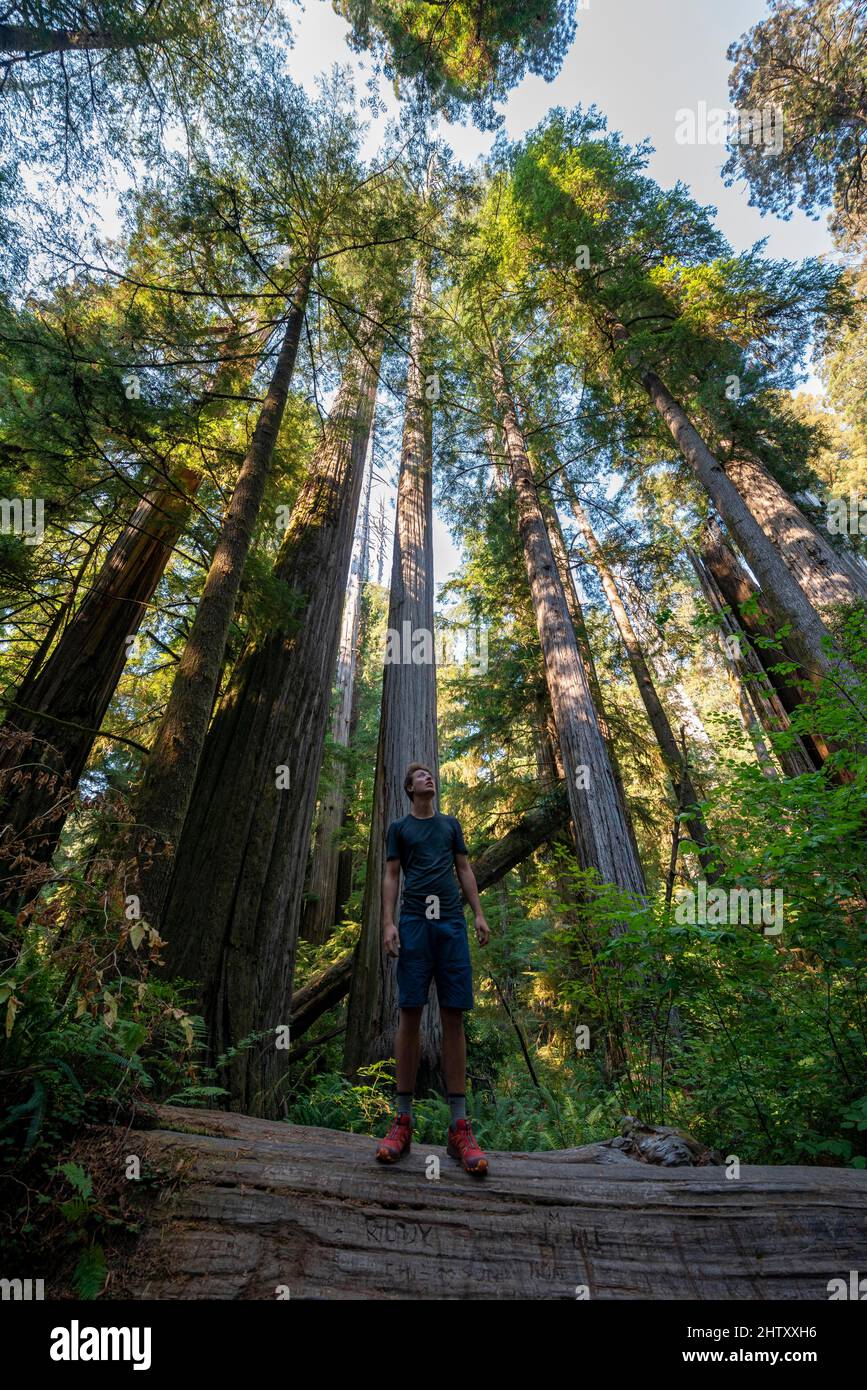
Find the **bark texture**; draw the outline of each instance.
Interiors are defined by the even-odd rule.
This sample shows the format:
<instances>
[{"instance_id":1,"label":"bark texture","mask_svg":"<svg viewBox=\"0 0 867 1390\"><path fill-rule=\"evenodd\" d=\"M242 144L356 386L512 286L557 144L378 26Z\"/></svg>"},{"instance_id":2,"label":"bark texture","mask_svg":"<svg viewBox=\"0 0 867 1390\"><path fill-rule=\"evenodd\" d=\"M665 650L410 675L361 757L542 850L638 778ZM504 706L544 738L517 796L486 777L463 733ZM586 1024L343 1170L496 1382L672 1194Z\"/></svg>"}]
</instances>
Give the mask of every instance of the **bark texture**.
<instances>
[{"instance_id":1,"label":"bark texture","mask_svg":"<svg viewBox=\"0 0 867 1390\"><path fill-rule=\"evenodd\" d=\"M223 666L227 642L246 560L251 546L292 379L302 329L313 266L309 261L302 269L286 320L276 365L222 525L190 634L174 677L171 692L150 753L136 807L133 890L140 896L142 916L154 926L159 924L171 871L171 858L186 816Z\"/></svg>"},{"instance_id":2,"label":"bark texture","mask_svg":"<svg viewBox=\"0 0 867 1390\"><path fill-rule=\"evenodd\" d=\"M777 628L791 623L791 643L811 680L815 682L830 671L831 663L822 646L822 640L829 636L828 630L779 553L758 522L751 509L718 458L710 450L683 409L654 372L642 371L641 380L654 406L666 424L683 456L706 490L757 578Z\"/></svg>"},{"instance_id":3,"label":"bark texture","mask_svg":"<svg viewBox=\"0 0 867 1390\"><path fill-rule=\"evenodd\" d=\"M814 609L825 621L832 617L835 606L863 603L867 600L867 577L812 524L785 490L759 461L751 455L736 452L725 460L725 470L765 533L773 543Z\"/></svg>"},{"instance_id":4,"label":"bark texture","mask_svg":"<svg viewBox=\"0 0 867 1390\"><path fill-rule=\"evenodd\" d=\"M800 668L790 675L781 673L776 667L781 663L797 665L797 656L785 638L777 638L762 595L728 544L716 522L710 521L704 528L700 553L703 566L712 579L721 600L730 610L739 627L746 633L784 710L789 716L810 694L810 684L808 675ZM801 740L808 757L816 769L820 769L830 751L826 742L818 737L803 736Z\"/></svg>"},{"instance_id":5,"label":"bark texture","mask_svg":"<svg viewBox=\"0 0 867 1390\"><path fill-rule=\"evenodd\" d=\"M251 642L237 664L209 730L178 851L164 916L167 966L173 975L196 981L214 1055L255 1033L258 1041L232 1062L226 1081L233 1103L243 1108L276 1110L285 1054L278 1046L280 1025L287 1025L303 886L339 636L341 610L375 399L383 329L375 310L363 323L288 527L273 572L295 604L294 615Z\"/></svg>"},{"instance_id":6,"label":"bark texture","mask_svg":"<svg viewBox=\"0 0 867 1390\"><path fill-rule=\"evenodd\" d=\"M539 495L551 545L567 604L579 652L586 674L599 727L608 755L622 813L627 826L636 860L640 859L639 851L625 788L588 636L583 610L578 595L560 520L553 500L543 490ZM528 456L532 459L532 450Z\"/></svg>"},{"instance_id":7,"label":"bark texture","mask_svg":"<svg viewBox=\"0 0 867 1390\"><path fill-rule=\"evenodd\" d=\"M169 1200L158 1201L139 1184L143 1232L115 1279L114 1296L138 1299L264 1299L289 1299L372 1300L604 1300L828 1300L828 1281L867 1266L867 1232L862 1218L867 1196L867 1175L847 1168L742 1166L737 1183L726 1179L724 1168L691 1155L694 1141L672 1145L669 1134L640 1134L574 1149L534 1153L489 1152L491 1170L482 1182L465 1173L440 1144L416 1146L396 1168L384 1168L373 1161L374 1139L354 1134L254 1120L247 1116L160 1107L134 1132L135 1148ZM429 1181L431 1158L439 1163L439 1181ZM674 1159L677 1166L657 1166L659 1157Z\"/></svg>"},{"instance_id":8,"label":"bark texture","mask_svg":"<svg viewBox=\"0 0 867 1390\"><path fill-rule=\"evenodd\" d=\"M328 939L337 920L338 872L341 852L337 837L343 823L346 804L346 762L337 757L330 770L330 782L321 801L300 933L303 938L315 944L322 944ZM352 720L356 688L356 665L360 628L362 588L369 533L369 508L373 466L372 455L374 434L371 430L366 471L365 499L354 542L341 628L336 677L336 700L331 729L332 744L338 749L349 750Z\"/></svg>"},{"instance_id":9,"label":"bark texture","mask_svg":"<svg viewBox=\"0 0 867 1390\"><path fill-rule=\"evenodd\" d=\"M425 394L424 361L431 274L426 260L418 259L413 289L408 370L387 627L398 645L386 651L370 836L360 937L349 1004L344 1066L350 1076L362 1065L393 1056L399 1015L395 959L385 957L382 942L382 878L385 861L385 837L388 825L406 815L411 807L402 785L406 768L412 760L429 765L438 786L432 513L432 411ZM445 1087L441 1064L442 1029L435 986L432 982L421 1029L418 1091ZM399 926L399 903L394 919Z\"/></svg>"},{"instance_id":10,"label":"bark texture","mask_svg":"<svg viewBox=\"0 0 867 1390\"><path fill-rule=\"evenodd\" d=\"M542 511L519 420L499 351L494 347L491 363L493 389L502 420L504 441L517 508L519 530L561 753L578 858L582 868L596 868L602 880L642 897L645 891L643 875L623 811L592 697Z\"/></svg>"},{"instance_id":11,"label":"bark texture","mask_svg":"<svg viewBox=\"0 0 867 1390\"><path fill-rule=\"evenodd\" d=\"M570 504L578 526L587 546L591 561L597 572L628 657L630 666L663 760L677 806L685 808L683 822L697 848L701 864L710 882L717 876L706 823L698 807L699 799L667 715L658 694L639 639L623 602L604 552L593 530L588 516L573 488L567 485Z\"/></svg>"}]
</instances>

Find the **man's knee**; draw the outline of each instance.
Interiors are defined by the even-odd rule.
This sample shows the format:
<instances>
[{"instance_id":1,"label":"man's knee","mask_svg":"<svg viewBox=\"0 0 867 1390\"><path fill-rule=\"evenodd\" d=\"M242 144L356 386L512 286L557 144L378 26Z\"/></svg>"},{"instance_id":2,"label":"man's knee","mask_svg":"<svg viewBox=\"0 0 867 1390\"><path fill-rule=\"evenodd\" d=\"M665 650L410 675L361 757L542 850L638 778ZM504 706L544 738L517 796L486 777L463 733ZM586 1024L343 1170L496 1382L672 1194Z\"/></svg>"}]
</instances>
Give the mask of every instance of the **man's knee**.
<instances>
[{"instance_id":1,"label":"man's knee","mask_svg":"<svg viewBox=\"0 0 867 1390\"><path fill-rule=\"evenodd\" d=\"M424 1006L412 1007L407 1007L401 1006L399 1012L399 1019L401 1024L409 1030L416 1030L419 1026Z\"/></svg>"}]
</instances>

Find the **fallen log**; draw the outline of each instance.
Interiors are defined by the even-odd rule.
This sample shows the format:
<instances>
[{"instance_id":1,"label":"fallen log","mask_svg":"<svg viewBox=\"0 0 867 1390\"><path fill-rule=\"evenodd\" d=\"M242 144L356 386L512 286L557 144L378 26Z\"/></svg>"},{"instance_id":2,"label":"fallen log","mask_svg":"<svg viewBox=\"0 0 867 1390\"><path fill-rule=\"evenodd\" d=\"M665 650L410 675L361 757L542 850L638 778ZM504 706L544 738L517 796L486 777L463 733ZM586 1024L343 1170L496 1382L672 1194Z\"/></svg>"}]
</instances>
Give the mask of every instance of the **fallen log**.
<instances>
[{"instance_id":1,"label":"fallen log","mask_svg":"<svg viewBox=\"0 0 867 1390\"><path fill-rule=\"evenodd\" d=\"M568 813L565 793L561 788L539 806L528 811L507 834L491 844L472 861L474 871L480 892L491 886L554 834L568 825ZM290 1027L292 1039L296 1039L303 1035L317 1019L345 997L349 993L355 952L351 952L319 973L292 995Z\"/></svg>"},{"instance_id":2,"label":"fallen log","mask_svg":"<svg viewBox=\"0 0 867 1390\"><path fill-rule=\"evenodd\" d=\"M741 1167L737 1179L723 1166L654 1166L630 1156L628 1149L650 1129L626 1122L626 1150L614 1141L556 1152L489 1152L491 1170L484 1179L473 1179L437 1145L417 1144L393 1169L375 1164L371 1138L324 1129L299 1127L235 1114L156 1106L124 1136L124 1150L142 1158L141 1233L121 1269L112 1274L111 1297L139 1299L628 1299L828 1300L828 1282L867 1267L867 1173L826 1167Z\"/></svg>"}]
</instances>

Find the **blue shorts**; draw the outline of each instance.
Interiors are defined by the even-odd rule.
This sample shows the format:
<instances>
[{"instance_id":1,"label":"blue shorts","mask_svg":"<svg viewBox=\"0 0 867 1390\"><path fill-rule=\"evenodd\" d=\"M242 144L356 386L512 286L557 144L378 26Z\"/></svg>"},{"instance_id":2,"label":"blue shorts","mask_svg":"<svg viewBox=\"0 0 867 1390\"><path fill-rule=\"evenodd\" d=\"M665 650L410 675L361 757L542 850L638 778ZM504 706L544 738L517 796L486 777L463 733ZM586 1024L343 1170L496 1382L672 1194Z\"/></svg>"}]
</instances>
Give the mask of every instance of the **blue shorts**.
<instances>
[{"instance_id":1,"label":"blue shorts","mask_svg":"<svg viewBox=\"0 0 867 1390\"><path fill-rule=\"evenodd\" d=\"M397 967L400 1008L422 1007L427 1003L431 980L435 979L440 1008L473 1010L472 971L466 922L462 914L437 920L411 913L401 913L398 926L400 945Z\"/></svg>"}]
</instances>

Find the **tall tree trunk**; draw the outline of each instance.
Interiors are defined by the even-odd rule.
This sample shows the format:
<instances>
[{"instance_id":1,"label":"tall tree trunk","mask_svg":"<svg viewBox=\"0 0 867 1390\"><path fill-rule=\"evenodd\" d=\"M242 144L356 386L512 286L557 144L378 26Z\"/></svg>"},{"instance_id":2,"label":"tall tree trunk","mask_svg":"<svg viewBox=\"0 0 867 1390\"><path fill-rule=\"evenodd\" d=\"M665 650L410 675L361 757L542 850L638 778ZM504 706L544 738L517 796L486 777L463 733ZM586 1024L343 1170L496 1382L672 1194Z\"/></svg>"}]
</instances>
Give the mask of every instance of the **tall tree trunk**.
<instances>
[{"instance_id":1,"label":"tall tree trunk","mask_svg":"<svg viewBox=\"0 0 867 1390\"><path fill-rule=\"evenodd\" d=\"M640 642L618 591L615 579L592 527L588 516L571 484L567 481L566 486L571 508L598 575L621 637L643 703L669 778L676 806L685 810L684 821L709 881L719 875L713 868L714 859L707 827L698 805L699 799L667 715L658 694Z\"/></svg>"},{"instance_id":2,"label":"tall tree trunk","mask_svg":"<svg viewBox=\"0 0 867 1390\"><path fill-rule=\"evenodd\" d=\"M336 925L343 920L344 911L352 893L357 856L352 846L347 842L350 831L354 824L351 802L347 800L341 827L342 846L339 853L335 897L334 921ZM368 499L365 512L365 525L362 547L363 562L362 590L370 583L370 545L372 524L369 502L369 494L375 463L375 456L371 457L371 471L368 481ZM356 679L353 689L353 697L350 718L349 745L353 747L360 717L360 682ZM360 661L363 647L363 633L360 628L356 664Z\"/></svg>"},{"instance_id":3,"label":"tall tree trunk","mask_svg":"<svg viewBox=\"0 0 867 1390\"><path fill-rule=\"evenodd\" d=\"M9 703L9 713L0 735L0 905L15 912L35 895L50 873L51 861L72 803L74 790L84 770L137 633L188 518L191 500L201 483L202 473L180 466L167 481L145 494L137 504L84 598L49 653L43 643L39 664L33 661L21 686ZM215 405L204 404L209 415L224 413L228 403L221 398L237 377L239 368L231 353L236 340L231 336L221 351L224 358L215 375L213 395L221 397Z\"/></svg>"},{"instance_id":4,"label":"tall tree trunk","mask_svg":"<svg viewBox=\"0 0 867 1390\"><path fill-rule=\"evenodd\" d=\"M726 604L713 576L698 555L689 547L688 554L708 603L718 616L721 649L744 726L756 749L757 758L766 774L771 762L768 747L761 735L761 729L771 734L789 730L790 724L788 714L766 672L759 655L735 616L726 612ZM794 741L791 748L773 748L776 757L786 776L795 776L815 770L809 754L799 737L792 735Z\"/></svg>"},{"instance_id":5,"label":"tall tree trunk","mask_svg":"<svg viewBox=\"0 0 867 1390\"><path fill-rule=\"evenodd\" d=\"M548 534L517 413L498 348L492 342L491 369L494 394L502 420L505 447L517 508L519 529L553 711L556 722L579 863L584 868L595 868L601 879L644 898L644 879L620 801L611 767Z\"/></svg>"},{"instance_id":6,"label":"tall tree trunk","mask_svg":"<svg viewBox=\"0 0 867 1390\"><path fill-rule=\"evenodd\" d=\"M546 685L543 689L536 692L534 696L530 720L530 727L539 784L546 792L563 780L562 766L559 762L559 751L551 708Z\"/></svg>"},{"instance_id":7,"label":"tall tree trunk","mask_svg":"<svg viewBox=\"0 0 867 1390\"><path fill-rule=\"evenodd\" d=\"M426 398L424 369L430 292L430 269L428 259L417 260L412 300L408 371L387 628L398 636L400 661L384 664L380 721L370 835L360 937L349 1002L344 1068L352 1076L362 1064L394 1056L399 1011L395 961L385 957L382 941L382 881L387 825L407 814L410 807L402 784L407 764L414 760L429 765L438 786L432 518L432 423L430 403ZM435 986L432 982L422 1022L418 1090L443 1089L441 1021ZM426 634L427 660L412 661L415 633Z\"/></svg>"},{"instance_id":8,"label":"tall tree trunk","mask_svg":"<svg viewBox=\"0 0 867 1390\"><path fill-rule=\"evenodd\" d=\"M142 915L154 926L158 926L171 872L171 857L186 816L221 675L227 641L243 573L260 510L292 378L303 324L313 264L308 260L300 271L273 375L232 494L193 623L148 760L137 802L132 887L140 898Z\"/></svg>"},{"instance_id":9,"label":"tall tree trunk","mask_svg":"<svg viewBox=\"0 0 867 1390\"><path fill-rule=\"evenodd\" d=\"M364 320L274 566L274 577L298 602L291 618L248 644L220 701L205 742L193 795L178 847L163 918L169 972L199 982L201 1004L214 1056L254 1033L265 1039L237 1055L225 1077L232 1104L248 1112L279 1110L276 1094L285 1068L282 1027L288 1020L304 879L340 629L340 618L375 400L384 329L375 310Z\"/></svg>"},{"instance_id":10,"label":"tall tree trunk","mask_svg":"<svg viewBox=\"0 0 867 1390\"><path fill-rule=\"evenodd\" d=\"M773 543L814 609L827 622L836 605L864 604L867 599L867 576L834 547L808 519L785 490L757 459L742 452L735 452L725 459L724 468L765 533Z\"/></svg>"},{"instance_id":11,"label":"tall tree trunk","mask_svg":"<svg viewBox=\"0 0 867 1390\"><path fill-rule=\"evenodd\" d=\"M796 655L785 639L775 638L771 617L766 608L763 597L726 541L719 527L712 520L704 528L701 541L701 561L716 586L721 600L730 610L737 623L751 638L753 647L786 713L790 715L809 697L810 683L806 673L800 670L791 675L782 673L776 668L781 664L797 663ZM801 743L815 769L821 768L830 751L825 741L819 736L801 735Z\"/></svg>"},{"instance_id":12,"label":"tall tree trunk","mask_svg":"<svg viewBox=\"0 0 867 1390\"><path fill-rule=\"evenodd\" d=\"M654 372L643 370L640 378L654 406L669 429L683 456L704 487L747 560L760 585L778 629L786 623L791 625L791 643L812 681L817 681L831 670L831 662L822 647L822 640L829 636L828 630L772 542L765 533L749 506L718 458L712 453L681 406Z\"/></svg>"},{"instance_id":13,"label":"tall tree trunk","mask_svg":"<svg viewBox=\"0 0 867 1390\"><path fill-rule=\"evenodd\" d=\"M610 763L624 819L628 828L636 860L641 860L620 766L613 740L587 631L583 610L578 596L559 517L554 502L543 491L539 496L548 531L549 538L563 588L579 652L587 677L593 704ZM528 454L532 461L532 450Z\"/></svg>"},{"instance_id":14,"label":"tall tree trunk","mask_svg":"<svg viewBox=\"0 0 867 1390\"><path fill-rule=\"evenodd\" d=\"M319 946L328 939L335 925L338 870L340 851L337 837L343 823L346 800L346 762L338 756L329 770L330 784L321 799L318 824L300 929L301 937ZM356 665L360 626L362 586L369 526L369 510L373 465L372 460L374 433L372 428L368 450L365 497L356 533L344 606L337 665L336 685L337 701L332 721L331 738L333 746L344 751L349 749L353 706L356 692Z\"/></svg>"}]
</instances>

